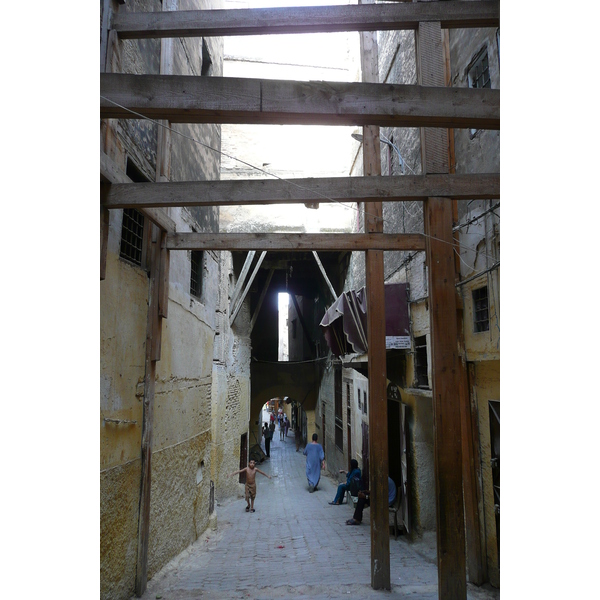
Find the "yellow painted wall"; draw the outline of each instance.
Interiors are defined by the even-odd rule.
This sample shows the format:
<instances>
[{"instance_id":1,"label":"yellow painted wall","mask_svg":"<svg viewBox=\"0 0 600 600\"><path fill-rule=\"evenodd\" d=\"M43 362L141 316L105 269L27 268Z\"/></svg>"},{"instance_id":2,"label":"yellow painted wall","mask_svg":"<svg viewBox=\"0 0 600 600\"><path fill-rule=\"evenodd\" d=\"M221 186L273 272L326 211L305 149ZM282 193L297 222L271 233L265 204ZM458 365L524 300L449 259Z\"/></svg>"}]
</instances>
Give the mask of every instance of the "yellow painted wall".
<instances>
[{"instance_id":1,"label":"yellow painted wall","mask_svg":"<svg viewBox=\"0 0 600 600\"><path fill-rule=\"evenodd\" d=\"M478 409L479 438L480 442L482 478L483 482L483 526L485 533L485 546L490 582L495 586L500 586L499 564L494 503L491 462L491 448L488 401L500 401L500 361L485 361L474 364L475 379L472 383Z\"/></svg>"}]
</instances>

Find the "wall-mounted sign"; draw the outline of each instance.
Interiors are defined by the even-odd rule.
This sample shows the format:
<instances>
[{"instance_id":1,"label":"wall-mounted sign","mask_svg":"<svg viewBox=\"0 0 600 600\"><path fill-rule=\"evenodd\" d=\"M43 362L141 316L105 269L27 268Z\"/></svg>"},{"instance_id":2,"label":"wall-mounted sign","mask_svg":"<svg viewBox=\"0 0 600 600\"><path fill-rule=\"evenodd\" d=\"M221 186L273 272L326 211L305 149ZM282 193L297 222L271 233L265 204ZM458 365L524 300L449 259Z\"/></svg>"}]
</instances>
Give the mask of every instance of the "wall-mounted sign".
<instances>
[{"instance_id":1,"label":"wall-mounted sign","mask_svg":"<svg viewBox=\"0 0 600 600\"><path fill-rule=\"evenodd\" d=\"M411 349L411 340L409 336L386 336L386 349Z\"/></svg>"}]
</instances>

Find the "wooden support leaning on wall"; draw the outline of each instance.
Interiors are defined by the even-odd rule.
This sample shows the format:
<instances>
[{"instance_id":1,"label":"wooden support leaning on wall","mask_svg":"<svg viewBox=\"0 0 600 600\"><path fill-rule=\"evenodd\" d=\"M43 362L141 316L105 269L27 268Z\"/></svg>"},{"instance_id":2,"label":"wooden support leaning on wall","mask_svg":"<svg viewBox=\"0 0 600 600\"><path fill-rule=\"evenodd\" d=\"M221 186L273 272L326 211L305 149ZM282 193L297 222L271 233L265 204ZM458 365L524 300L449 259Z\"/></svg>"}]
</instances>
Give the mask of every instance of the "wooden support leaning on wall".
<instances>
[{"instance_id":1,"label":"wooden support leaning on wall","mask_svg":"<svg viewBox=\"0 0 600 600\"><path fill-rule=\"evenodd\" d=\"M157 226L151 225L151 243L149 247L150 263L149 287L145 358L145 367L142 436L141 455L142 462L138 530L138 547L135 586L135 592L138 597L142 596L146 588L148 573L148 558L150 519L151 485L151 474L154 402L156 369L156 363L160 358L160 344L162 325L162 319L159 314L160 266L160 243L161 235Z\"/></svg>"}]
</instances>

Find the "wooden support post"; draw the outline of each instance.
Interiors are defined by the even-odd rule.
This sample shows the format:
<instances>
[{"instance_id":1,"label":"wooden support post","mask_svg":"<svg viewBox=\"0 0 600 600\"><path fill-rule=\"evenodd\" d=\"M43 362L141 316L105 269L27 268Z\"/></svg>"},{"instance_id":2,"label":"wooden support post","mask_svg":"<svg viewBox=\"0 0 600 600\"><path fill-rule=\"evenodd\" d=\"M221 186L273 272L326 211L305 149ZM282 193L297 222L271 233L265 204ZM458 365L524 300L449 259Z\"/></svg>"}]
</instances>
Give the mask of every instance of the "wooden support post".
<instances>
[{"instance_id":1,"label":"wooden support post","mask_svg":"<svg viewBox=\"0 0 600 600\"><path fill-rule=\"evenodd\" d=\"M250 329L250 334L252 331L263 303L265 297L269 287L270 283L276 269L270 269L265 283L262 291L257 305L254 313L251 318Z\"/></svg>"},{"instance_id":2,"label":"wooden support post","mask_svg":"<svg viewBox=\"0 0 600 600\"><path fill-rule=\"evenodd\" d=\"M486 576L481 535L481 527L478 500L479 485L476 468L478 452L477 448L478 442L473 436L473 427L464 338L464 314L461 292L456 289L457 317L457 329L461 360L458 365L460 407L461 411L461 433L463 476L463 491L466 541L466 557L468 580L477 585L484 583ZM448 29L443 29L443 44L445 75L445 85L449 88L452 84L451 64ZM454 129L448 129L448 149L449 173L455 176L456 164L454 137ZM460 281L460 261L459 232L455 231L454 236L455 249L454 256L455 282ZM458 200L452 199L452 216L453 226L458 223Z\"/></svg>"},{"instance_id":3,"label":"wooden support post","mask_svg":"<svg viewBox=\"0 0 600 600\"><path fill-rule=\"evenodd\" d=\"M387 388L385 333L384 264L382 250L366 250L367 325L369 394L369 451L371 506L370 510L371 530L371 585L373 589L391 589L390 574L388 487L389 466L388 449ZM360 34L362 78L363 82L379 82L377 32L364 32ZM380 139L379 126L364 126L363 131L363 164L365 176L381 175ZM383 234L382 202L374 202L365 207L365 231L375 236ZM358 0L362 4L373 4L372 0Z\"/></svg>"},{"instance_id":4,"label":"wooden support post","mask_svg":"<svg viewBox=\"0 0 600 600\"><path fill-rule=\"evenodd\" d=\"M149 297L147 322L143 411L141 458L142 471L141 478L138 529L138 547L135 592L138 597L142 596L146 588L148 571L148 550L150 519L152 443L153 435L153 417L156 367L157 355L160 356L160 345L161 319L158 313L159 297L160 257L160 232L156 226L151 225L152 233L152 242L149 249L150 257Z\"/></svg>"},{"instance_id":5,"label":"wooden support post","mask_svg":"<svg viewBox=\"0 0 600 600\"><path fill-rule=\"evenodd\" d=\"M464 521L462 487L462 469L460 390L461 385L459 373L461 358L458 351L458 335L456 315L456 303L451 204L433 196L424 202L424 218L427 260L429 275L429 289L434 431L434 460L436 492L438 579L438 598L446 600L466 600L466 574ZM424 86L445 86L441 27L439 23L420 23L416 37L418 83ZM423 172L428 173L448 173L448 138L447 129L421 129L421 145Z\"/></svg>"}]
</instances>

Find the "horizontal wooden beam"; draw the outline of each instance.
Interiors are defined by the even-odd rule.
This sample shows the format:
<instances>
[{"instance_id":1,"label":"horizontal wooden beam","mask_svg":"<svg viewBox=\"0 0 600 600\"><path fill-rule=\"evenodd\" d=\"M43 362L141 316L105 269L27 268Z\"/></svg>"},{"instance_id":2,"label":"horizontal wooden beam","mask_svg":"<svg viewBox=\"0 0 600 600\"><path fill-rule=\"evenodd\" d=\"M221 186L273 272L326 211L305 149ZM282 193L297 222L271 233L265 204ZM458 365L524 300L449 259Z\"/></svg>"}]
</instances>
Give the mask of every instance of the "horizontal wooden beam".
<instances>
[{"instance_id":1,"label":"horizontal wooden beam","mask_svg":"<svg viewBox=\"0 0 600 600\"><path fill-rule=\"evenodd\" d=\"M229 251L252 250L298 252L327 251L335 252L342 251L363 251L369 249L414 251L425 250L425 240L423 234L362 234L328 233L318 234L296 233L256 233L252 234L224 233L217 234L207 233L176 233L167 235L167 249L172 250L225 250Z\"/></svg>"},{"instance_id":2,"label":"horizontal wooden beam","mask_svg":"<svg viewBox=\"0 0 600 600\"><path fill-rule=\"evenodd\" d=\"M132 181L107 154L101 151L100 156L100 171L101 179L110 184L106 193L108 195L112 186L116 184L133 185ZM160 208L142 207L136 207L140 212L162 230L173 234L176 230L175 222Z\"/></svg>"},{"instance_id":3,"label":"horizontal wooden beam","mask_svg":"<svg viewBox=\"0 0 600 600\"><path fill-rule=\"evenodd\" d=\"M500 23L500 7L498 1L482 1L476 2L459 1L455 2L441 2L332 6L288 7L246 9L146 12L122 12L114 15L113 28L120 38L152 38L230 36L357 31L416 30L419 22L440 21L442 28L465 28L498 27Z\"/></svg>"},{"instance_id":4,"label":"horizontal wooden beam","mask_svg":"<svg viewBox=\"0 0 600 600\"><path fill-rule=\"evenodd\" d=\"M103 206L110 208L169 207L193 207L243 205L298 204L309 201L322 202L359 202L423 200L428 197L446 197L456 199L496 199L500 197L500 174L470 174L444 175L351 177L309 178L282 180L259 179L180 182L115 184L111 186L103 201Z\"/></svg>"},{"instance_id":5,"label":"horizontal wooden beam","mask_svg":"<svg viewBox=\"0 0 600 600\"><path fill-rule=\"evenodd\" d=\"M317 82L169 75L139 75L104 73L100 75L101 101L100 118L137 118L166 119L172 122L199 123L266 124L373 125L396 127L430 127L500 129L500 91L496 89L449 88L377 83Z\"/></svg>"}]
</instances>

